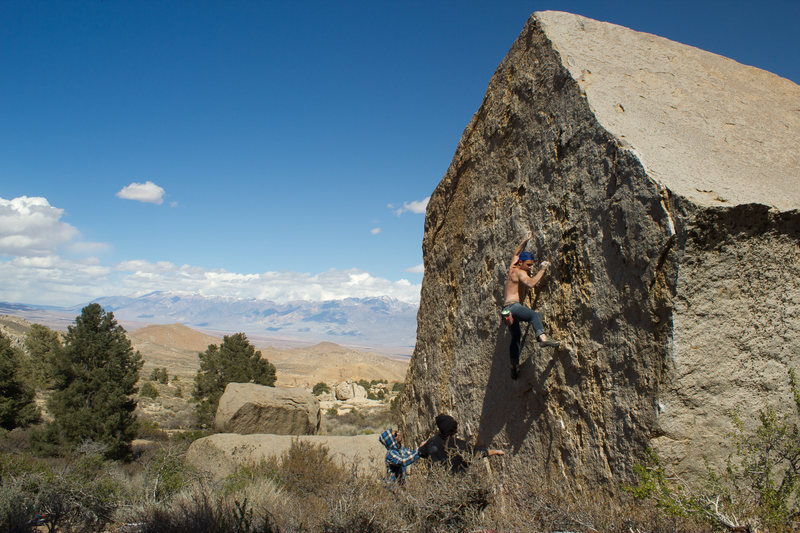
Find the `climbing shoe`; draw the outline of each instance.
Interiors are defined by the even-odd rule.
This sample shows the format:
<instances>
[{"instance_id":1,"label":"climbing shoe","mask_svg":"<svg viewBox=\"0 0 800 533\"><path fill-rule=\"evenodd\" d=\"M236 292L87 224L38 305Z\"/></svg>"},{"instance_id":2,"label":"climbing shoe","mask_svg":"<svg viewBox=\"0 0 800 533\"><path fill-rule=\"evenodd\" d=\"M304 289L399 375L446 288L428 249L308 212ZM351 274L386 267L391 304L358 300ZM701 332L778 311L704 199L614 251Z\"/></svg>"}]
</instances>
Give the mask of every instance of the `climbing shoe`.
<instances>
[{"instance_id":1,"label":"climbing shoe","mask_svg":"<svg viewBox=\"0 0 800 533\"><path fill-rule=\"evenodd\" d=\"M557 348L560 346L560 342L552 340L546 340L544 341L538 341L541 346L544 347L552 347Z\"/></svg>"},{"instance_id":2,"label":"climbing shoe","mask_svg":"<svg viewBox=\"0 0 800 533\"><path fill-rule=\"evenodd\" d=\"M511 365L511 377L514 381L518 378L519 374L519 370L518 365Z\"/></svg>"},{"instance_id":3,"label":"climbing shoe","mask_svg":"<svg viewBox=\"0 0 800 533\"><path fill-rule=\"evenodd\" d=\"M503 309L501 312L501 316L503 321L504 321L507 326L511 326L514 322L514 318L509 309Z\"/></svg>"}]
</instances>

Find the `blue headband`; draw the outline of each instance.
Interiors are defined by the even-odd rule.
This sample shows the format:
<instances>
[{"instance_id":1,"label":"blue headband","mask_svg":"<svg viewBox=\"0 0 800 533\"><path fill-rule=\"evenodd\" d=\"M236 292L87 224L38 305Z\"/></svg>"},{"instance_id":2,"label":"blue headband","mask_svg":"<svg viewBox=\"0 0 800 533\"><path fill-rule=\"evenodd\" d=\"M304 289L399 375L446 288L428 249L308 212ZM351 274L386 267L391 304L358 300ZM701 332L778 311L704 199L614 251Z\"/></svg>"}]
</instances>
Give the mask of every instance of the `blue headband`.
<instances>
[{"instance_id":1,"label":"blue headband","mask_svg":"<svg viewBox=\"0 0 800 533\"><path fill-rule=\"evenodd\" d=\"M520 253L518 257L519 261L533 260L533 256L531 252L525 251L524 251Z\"/></svg>"}]
</instances>

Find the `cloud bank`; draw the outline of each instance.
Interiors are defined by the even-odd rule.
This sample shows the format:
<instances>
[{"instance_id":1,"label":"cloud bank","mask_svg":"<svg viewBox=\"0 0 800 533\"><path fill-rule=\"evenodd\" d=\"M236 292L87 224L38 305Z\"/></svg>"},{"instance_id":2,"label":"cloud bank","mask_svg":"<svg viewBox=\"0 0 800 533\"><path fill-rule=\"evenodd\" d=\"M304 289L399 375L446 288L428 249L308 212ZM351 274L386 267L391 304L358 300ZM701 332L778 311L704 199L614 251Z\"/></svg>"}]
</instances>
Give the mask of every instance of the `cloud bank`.
<instances>
[{"instance_id":1,"label":"cloud bank","mask_svg":"<svg viewBox=\"0 0 800 533\"><path fill-rule=\"evenodd\" d=\"M47 256L53 254L58 247L77 238L80 234L76 228L60 220L65 210L51 206L45 198L23 196L9 200L0 198L0 255L21 256L26 257Z\"/></svg>"},{"instance_id":2,"label":"cloud bank","mask_svg":"<svg viewBox=\"0 0 800 533\"><path fill-rule=\"evenodd\" d=\"M163 198L165 190L151 181L143 183L134 182L122 188L116 195L119 198L132 200L160 205L163 203Z\"/></svg>"},{"instance_id":3,"label":"cloud bank","mask_svg":"<svg viewBox=\"0 0 800 533\"><path fill-rule=\"evenodd\" d=\"M207 296L266 299L281 303L293 300L308 300L315 301L382 296L388 296L414 305L419 302L421 285L403 279L392 281L356 268L343 270L332 269L319 273L282 271L278 272L242 273L162 262L131 260L104 266L96 257L86 257L79 260L66 258L57 253L60 248L76 254L92 254L106 245L79 241L80 231L60 220L64 211L50 205L45 198L22 197L11 200L0 199L0 301L44 305L67 306L81 304L102 296L136 296L155 291L173 291L192 292Z\"/></svg>"},{"instance_id":4,"label":"cloud bank","mask_svg":"<svg viewBox=\"0 0 800 533\"><path fill-rule=\"evenodd\" d=\"M294 300L316 301L383 296L389 296L404 302L415 304L419 302L421 285L402 279L394 281L378 277L360 269L330 270L318 273L283 271L279 272L245 273L230 272L224 269L209 269L188 265L176 265L169 262L127 261L110 266L103 265L95 260L73 261L56 256L40 257L17 257L7 261L0 261L0 301L45 305L69 306L87 302L94 298L117 295L138 296L154 291L177 291L197 293L206 296L264 299L282 303Z\"/></svg>"}]
</instances>

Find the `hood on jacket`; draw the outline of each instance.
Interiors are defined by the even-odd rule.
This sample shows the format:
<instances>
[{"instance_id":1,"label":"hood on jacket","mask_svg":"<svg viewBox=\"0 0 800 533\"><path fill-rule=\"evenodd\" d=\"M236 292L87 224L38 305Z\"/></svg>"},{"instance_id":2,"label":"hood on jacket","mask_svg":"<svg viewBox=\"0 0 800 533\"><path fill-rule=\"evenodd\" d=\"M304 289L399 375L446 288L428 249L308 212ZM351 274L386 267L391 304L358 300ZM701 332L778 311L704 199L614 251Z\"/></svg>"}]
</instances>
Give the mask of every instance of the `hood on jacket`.
<instances>
[{"instance_id":1,"label":"hood on jacket","mask_svg":"<svg viewBox=\"0 0 800 533\"><path fill-rule=\"evenodd\" d=\"M388 450L399 448L399 444L391 429L386 430L380 435L379 440Z\"/></svg>"}]
</instances>

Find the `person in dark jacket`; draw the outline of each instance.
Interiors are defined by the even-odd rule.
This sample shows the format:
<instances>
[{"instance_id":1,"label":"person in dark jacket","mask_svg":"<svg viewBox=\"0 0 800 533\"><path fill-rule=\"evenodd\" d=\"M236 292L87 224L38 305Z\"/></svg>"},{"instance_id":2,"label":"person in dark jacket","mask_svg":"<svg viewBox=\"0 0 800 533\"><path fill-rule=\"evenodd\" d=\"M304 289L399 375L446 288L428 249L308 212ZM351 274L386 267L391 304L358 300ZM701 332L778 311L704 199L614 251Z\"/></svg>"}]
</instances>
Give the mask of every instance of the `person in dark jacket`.
<instances>
[{"instance_id":1,"label":"person in dark jacket","mask_svg":"<svg viewBox=\"0 0 800 533\"><path fill-rule=\"evenodd\" d=\"M489 449L485 447L471 445L464 440L456 437L458 423L452 416L441 414L436 417L435 421L439 432L421 445L418 451L420 457L429 459L432 464L443 464L453 473L460 473L465 471L469 465L469 458L477 454L481 454L485 457L496 455L504 455L504 451Z\"/></svg>"},{"instance_id":2,"label":"person in dark jacket","mask_svg":"<svg viewBox=\"0 0 800 533\"><path fill-rule=\"evenodd\" d=\"M402 484L405 480L405 474L406 468L418 460L420 456L419 450L411 450L402 446L400 434L395 430L391 429L387 429L380 435L379 440L387 449L387 453L385 457L385 462L387 470L387 481L391 483L397 482Z\"/></svg>"}]
</instances>

